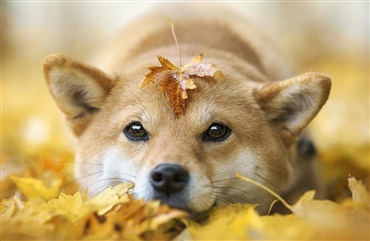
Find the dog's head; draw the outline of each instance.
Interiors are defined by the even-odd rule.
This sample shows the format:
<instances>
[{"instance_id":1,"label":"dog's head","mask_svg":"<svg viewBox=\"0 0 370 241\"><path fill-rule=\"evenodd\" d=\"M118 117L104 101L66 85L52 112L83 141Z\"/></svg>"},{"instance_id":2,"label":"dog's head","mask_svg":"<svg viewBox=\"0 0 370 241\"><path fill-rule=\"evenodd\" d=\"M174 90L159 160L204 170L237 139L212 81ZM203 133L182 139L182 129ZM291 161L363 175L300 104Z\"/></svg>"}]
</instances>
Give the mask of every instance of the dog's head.
<instances>
[{"instance_id":1,"label":"dog's head","mask_svg":"<svg viewBox=\"0 0 370 241\"><path fill-rule=\"evenodd\" d=\"M78 62L64 55L54 55L47 58L44 64L45 77L51 93L60 108L66 115L73 131L79 139L76 161L75 177L83 187L88 187L91 194L96 194L108 186L127 181L135 182L134 194L139 198L150 199L158 199L171 206L199 213L207 210L214 205L221 205L238 202L263 204L268 207L271 197L261 189L235 178L235 174L239 173L263 184L280 193L288 189L294 177L294 147L303 129L318 112L327 99L330 90L331 82L327 76L316 73L307 73L290 79L269 83L255 80L252 75L239 74L227 66L227 61L214 60L227 78L221 80L215 78L195 79L198 88L189 94L184 113L177 118L172 109L165 93L157 90L155 86L139 89L147 70L145 63L135 66L131 66L129 71L114 79L96 68Z\"/></svg>"}]
</instances>

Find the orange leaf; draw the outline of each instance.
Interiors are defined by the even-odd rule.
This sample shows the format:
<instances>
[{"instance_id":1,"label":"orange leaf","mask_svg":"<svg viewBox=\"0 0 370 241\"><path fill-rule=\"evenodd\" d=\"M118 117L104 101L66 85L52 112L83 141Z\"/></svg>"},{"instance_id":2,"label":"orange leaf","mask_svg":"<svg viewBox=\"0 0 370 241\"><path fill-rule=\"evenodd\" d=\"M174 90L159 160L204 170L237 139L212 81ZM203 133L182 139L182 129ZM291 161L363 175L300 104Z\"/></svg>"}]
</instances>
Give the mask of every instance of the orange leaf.
<instances>
[{"instance_id":1,"label":"orange leaf","mask_svg":"<svg viewBox=\"0 0 370 241\"><path fill-rule=\"evenodd\" d=\"M176 116L179 116L182 112L185 105L185 102L183 96L185 91L186 94L186 90L181 89L179 83L176 81L172 81L172 79L169 80L165 80L159 88L159 90L164 90L168 93L168 98L175 112Z\"/></svg>"},{"instance_id":2,"label":"orange leaf","mask_svg":"<svg viewBox=\"0 0 370 241\"><path fill-rule=\"evenodd\" d=\"M185 101L188 97L187 90L191 89L195 89L197 87L193 80L193 76L203 77L208 76L212 77L221 72L216 68L214 64L201 63L203 57L203 53L198 56L194 57L192 61L188 64L182 67L178 67L172 63L167 59L161 56L157 56L161 66L150 66L147 68L151 71L146 75L141 87L142 89L152 83L161 82L157 90L166 91L170 102L177 117L182 113L185 106ZM222 77L222 74L218 75Z\"/></svg>"}]
</instances>

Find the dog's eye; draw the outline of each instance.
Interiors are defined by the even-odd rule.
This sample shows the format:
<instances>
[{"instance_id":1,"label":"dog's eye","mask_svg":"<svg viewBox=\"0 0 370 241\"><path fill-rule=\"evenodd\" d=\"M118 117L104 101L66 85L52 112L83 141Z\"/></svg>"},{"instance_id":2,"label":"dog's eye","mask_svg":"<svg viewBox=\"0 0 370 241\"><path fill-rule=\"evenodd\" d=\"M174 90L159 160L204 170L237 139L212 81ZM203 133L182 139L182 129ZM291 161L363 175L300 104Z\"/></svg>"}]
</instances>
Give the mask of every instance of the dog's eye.
<instances>
[{"instance_id":1,"label":"dog's eye","mask_svg":"<svg viewBox=\"0 0 370 241\"><path fill-rule=\"evenodd\" d=\"M149 140L149 135L140 122L133 122L125 127L124 131L123 131L127 138L132 141L145 141Z\"/></svg>"},{"instance_id":2,"label":"dog's eye","mask_svg":"<svg viewBox=\"0 0 370 241\"><path fill-rule=\"evenodd\" d=\"M222 124L217 123L213 123L204 134L202 140L206 142L220 142L226 140L229 136L231 132L230 128Z\"/></svg>"}]
</instances>

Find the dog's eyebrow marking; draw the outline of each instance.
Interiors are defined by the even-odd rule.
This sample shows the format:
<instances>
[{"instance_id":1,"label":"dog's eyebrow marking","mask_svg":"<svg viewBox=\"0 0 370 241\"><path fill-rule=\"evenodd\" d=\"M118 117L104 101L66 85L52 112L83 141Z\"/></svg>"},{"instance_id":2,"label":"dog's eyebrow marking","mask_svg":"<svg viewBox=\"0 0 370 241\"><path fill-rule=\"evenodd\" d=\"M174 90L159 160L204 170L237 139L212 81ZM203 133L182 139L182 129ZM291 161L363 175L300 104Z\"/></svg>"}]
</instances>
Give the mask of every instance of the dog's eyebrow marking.
<instances>
[{"instance_id":1,"label":"dog's eyebrow marking","mask_svg":"<svg viewBox=\"0 0 370 241\"><path fill-rule=\"evenodd\" d=\"M143 104L134 92L132 90L131 94L132 93L134 97L142 108L143 110L143 112L141 116L142 121L147 121L148 119L148 118L147 114L149 113L145 106Z\"/></svg>"},{"instance_id":2,"label":"dog's eyebrow marking","mask_svg":"<svg viewBox=\"0 0 370 241\"><path fill-rule=\"evenodd\" d=\"M217 95L213 95L212 99L210 100L209 104L204 112L204 113L208 113L211 107L212 105L213 107L214 101Z\"/></svg>"},{"instance_id":3,"label":"dog's eyebrow marking","mask_svg":"<svg viewBox=\"0 0 370 241\"><path fill-rule=\"evenodd\" d=\"M217 95L214 95L210 101L209 102L207 106L204 111L201 111L202 120L207 123L208 122L209 122L212 117L212 111L215 107L214 106L214 100L216 99Z\"/></svg>"}]
</instances>

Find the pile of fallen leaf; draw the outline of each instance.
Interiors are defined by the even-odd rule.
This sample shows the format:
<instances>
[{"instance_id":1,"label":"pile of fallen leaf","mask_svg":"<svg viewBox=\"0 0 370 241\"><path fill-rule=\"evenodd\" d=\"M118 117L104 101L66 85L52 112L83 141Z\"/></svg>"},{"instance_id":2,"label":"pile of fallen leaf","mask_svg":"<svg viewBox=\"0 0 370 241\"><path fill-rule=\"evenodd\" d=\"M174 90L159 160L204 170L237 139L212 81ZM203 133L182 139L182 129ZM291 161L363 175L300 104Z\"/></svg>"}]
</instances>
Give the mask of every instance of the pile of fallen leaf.
<instances>
[{"instance_id":1,"label":"pile of fallen leaf","mask_svg":"<svg viewBox=\"0 0 370 241\"><path fill-rule=\"evenodd\" d=\"M48 239L121 239L125 240L130 239L160 239L171 238L171 229L166 230L166 226L163 225L175 218L184 217L186 213L176 210L170 210L167 206L161 205L157 202L153 201L146 203L141 200L134 200L129 192L133 185L129 183L124 183L107 189L94 198L88 199L86 191L83 193L77 192L73 195L69 195L62 193L56 198L48 198L55 195L55 187L48 188L41 182L35 179L27 178L11 177L27 198L27 201L22 201L16 196L1 201L1 210L2 240L11 239L13 240ZM175 224L170 228L176 228Z\"/></svg>"},{"instance_id":2,"label":"pile of fallen leaf","mask_svg":"<svg viewBox=\"0 0 370 241\"><path fill-rule=\"evenodd\" d=\"M266 239L325 240L329 239L344 240L369 239L369 196L365 187L353 177L348 179L348 186L352 194L352 198L347 199L340 203L336 203L328 200L314 200L314 191L307 192L293 205L286 204L291 211L292 215L273 215L261 216L254 209L255 205L241 204L234 204L224 209L216 207L212 209L208 220L201 224L187 218L187 214L183 211L172 209L155 201L135 200L130 192L134 184L128 183L123 183L107 189L93 198L88 198L87 191L68 194L60 191L63 186L61 179L50 186L35 178L10 176L11 180L16 184L16 194L1 200L1 240L65 240L69 239L78 240L133 240L163 240L234 239L245 240Z\"/></svg>"},{"instance_id":3,"label":"pile of fallen leaf","mask_svg":"<svg viewBox=\"0 0 370 241\"><path fill-rule=\"evenodd\" d=\"M315 191L306 192L295 204L289 207L293 214L289 215L276 215L260 216L253 210L254 206L236 204L232 205L225 209L214 208L211 213L209 221L206 225L200 225L192 222L187 229L190 234L190 239L259 240L283 240L287 239L298 240L369 240L369 198L368 193L361 182L352 177L348 179L348 185L353 197L346 200L340 204L327 200L314 200Z\"/></svg>"}]
</instances>

